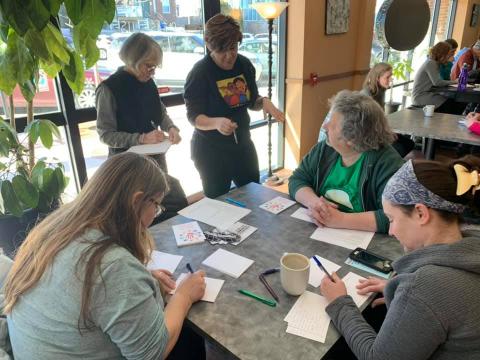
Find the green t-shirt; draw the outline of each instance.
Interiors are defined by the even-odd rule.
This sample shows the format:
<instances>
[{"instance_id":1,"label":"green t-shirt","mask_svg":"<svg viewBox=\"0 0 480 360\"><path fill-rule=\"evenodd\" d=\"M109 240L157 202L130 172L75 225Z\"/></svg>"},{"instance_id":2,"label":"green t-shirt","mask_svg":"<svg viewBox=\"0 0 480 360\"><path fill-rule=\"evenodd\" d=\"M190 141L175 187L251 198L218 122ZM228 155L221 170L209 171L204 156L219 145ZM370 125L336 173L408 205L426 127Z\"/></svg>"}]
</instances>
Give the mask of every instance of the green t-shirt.
<instances>
[{"instance_id":1,"label":"green t-shirt","mask_svg":"<svg viewBox=\"0 0 480 360\"><path fill-rule=\"evenodd\" d=\"M335 164L328 175L320 190L320 195L324 196L327 199L339 205L339 210L346 212L351 212L355 213L364 211L361 198L359 185L361 172L364 160L364 153L362 153L358 160L352 165L348 167L343 166L341 157L339 156Z\"/></svg>"}]
</instances>

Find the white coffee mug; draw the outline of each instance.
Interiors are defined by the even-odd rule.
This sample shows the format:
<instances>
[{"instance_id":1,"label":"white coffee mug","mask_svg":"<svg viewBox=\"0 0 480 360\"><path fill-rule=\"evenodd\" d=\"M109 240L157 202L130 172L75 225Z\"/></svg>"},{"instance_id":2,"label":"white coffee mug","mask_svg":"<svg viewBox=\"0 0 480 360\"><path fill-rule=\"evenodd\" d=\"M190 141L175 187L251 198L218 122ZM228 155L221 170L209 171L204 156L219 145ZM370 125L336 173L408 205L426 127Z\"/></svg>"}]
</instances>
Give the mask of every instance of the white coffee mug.
<instances>
[{"instance_id":1,"label":"white coffee mug","mask_svg":"<svg viewBox=\"0 0 480 360\"><path fill-rule=\"evenodd\" d=\"M433 116L435 109L435 105L427 105L423 107L424 116L429 117Z\"/></svg>"},{"instance_id":2,"label":"white coffee mug","mask_svg":"<svg viewBox=\"0 0 480 360\"><path fill-rule=\"evenodd\" d=\"M282 287L288 294L297 296L302 294L306 290L309 278L310 262L306 256L298 253L285 253L280 260L280 274Z\"/></svg>"}]
</instances>

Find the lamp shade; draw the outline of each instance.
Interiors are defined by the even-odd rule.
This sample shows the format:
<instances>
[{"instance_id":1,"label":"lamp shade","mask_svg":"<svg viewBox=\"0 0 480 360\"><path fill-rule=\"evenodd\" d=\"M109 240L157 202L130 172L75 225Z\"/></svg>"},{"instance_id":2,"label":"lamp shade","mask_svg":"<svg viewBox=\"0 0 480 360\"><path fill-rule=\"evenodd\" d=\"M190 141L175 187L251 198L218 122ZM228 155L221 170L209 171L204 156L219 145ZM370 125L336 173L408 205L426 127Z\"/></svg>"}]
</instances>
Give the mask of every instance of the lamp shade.
<instances>
[{"instance_id":1,"label":"lamp shade","mask_svg":"<svg viewBox=\"0 0 480 360\"><path fill-rule=\"evenodd\" d=\"M279 17L281 13L285 10L288 5L288 3L284 2L265 2L263 3L256 3L251 5L251 7L255 9L260 15L262 17L265 19L275 19Z\"/></svg>"}]
</instances>

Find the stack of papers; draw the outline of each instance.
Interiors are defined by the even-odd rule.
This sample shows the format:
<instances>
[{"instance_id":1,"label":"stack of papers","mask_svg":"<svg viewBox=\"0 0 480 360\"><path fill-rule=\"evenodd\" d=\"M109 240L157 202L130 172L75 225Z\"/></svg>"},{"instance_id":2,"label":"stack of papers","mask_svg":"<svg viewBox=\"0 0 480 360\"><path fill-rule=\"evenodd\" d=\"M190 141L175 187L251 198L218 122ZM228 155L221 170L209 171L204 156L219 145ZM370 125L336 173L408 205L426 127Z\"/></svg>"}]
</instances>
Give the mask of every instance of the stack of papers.
<instances>
[{"instance_id":1,"label":"stack of papers","mask_svg":"<svg viewBox=\"0 0 480 360\"><path fill-rule=\"evenodd\" d=\"M310 270L308 283L314 287L318 287L326 274L320 269L312 257L310 260ZM339 270L341 266L322 257L315 255L330 274Z\"/></svg>"},{"instance_id":2,"label":"stack of papers","mask_svg":"<svg viewBox=\"0 0 480 360\"><path fill-rule=\"evenodd\" d=\"M358 247L366 249L368 246L374 235L374 232L362 231L357 230L337 229L330 228L326 227L318 227L311 236L312 239L339 246L354 250Z\"/></svg>"},{"instance_id":3,"label":"stack of papers","mask_svg":"<svg viewBox=\"0 0 480 360\"><path fill-rule=\"evenodd\" d=\"M309 222L314 223L313 219L312 219L308 213L308 209L304 208L300 208L295 211L295 212L291 214L291 218L292 217Z\"/></svg>"},{"instance_id":4,"label":"stack of papers","mask_svg":"<svg viewBox=\"0 0 480 360\"><path fill-rule=\"evenodd\" d=\"M237 222L227 229L228 232L231 232L236 234L240 236L240 240L233 242L229 243L232 245L237 245L244 241L247 237L254 233L257 229L257 228L247 224L245 224L241 222Z\"/></svg>"},{"instance_id":5,"label":"stack of papers","mask_svg":"<svg viewBox=\"0 0 480 360\"><path fill-rule=\"evenodd\" d=\"M169 140L165 140L161 142L154 144L146 144L133 146L128 149L129 152L132 152L144 155L152 155L157 154L166 153L169 148L172 144Z\"/></svg>"},{"instance_id":6,"label":"stack of papers","mask_svg":"<svg viewBox=\"0 0 480 360\"><path fill-rule=\"evenodd\" d=\"M294 205L295 203L296 202L279 196L259 206L261 208L270 212L274 214L277 214L290 207Z\"/></svg>"},{"instance_id":7,"label":"stack of papers","mask_svg":"<svg viewBox=\"0 0 480 360\"><path fill-rule=\"evenodd\" d=\"M203 198L203 199L177 212L182 216L205 223L223 231L227 229L251 212L251 210L229 204L208 198Z\"/></svg>"},{"instance_id":8,"label":"stack of papers","mask_svg":"<svg viewBox=\"0 0 480 360\"><path fill-rule=\"evenodd\" d=\"M206 238L198 223L195 221L188 223L177 225L172 226L176 241L178 247L186 246L204 242Z\"/></svg>"},{"instance_id":9,"label":"stack of papers","mask_svg":"<svg viewBox=\"0 0 480 360\"><path fill-rule=\"evenodd\" d=\"M286 332L295 335L299 336L323 343L324 343L327 335L329 325L331 320L325 310L328 304L327 300L323 296L307 291L305 291L298 299L284 319L288 324ZM351 296L356 305L361 307L370 295L361 295L357 294L356 286L359 280L365 278L350 272L343 279L347 289L347 293ZM325 265L322 258L322 264Z\"/></svg>"},{"instance_id":10,"label":"stack of papers","mask_svg":"<svg viewBox=\"0 0 480 360\"><path fill-rule=\"evenodd\" d=\"M284 319L288 324L286 332L295 335L307 338L319 342L324 343L326 338L330 322L330 318L325 311L325 309L328 304L327 300L323 296L307 291L305 291L298 299Z\"/></svg>"},{"instance_id":11,"label":"stack of papers","mask_svg":"<svg viewBox=\"0 0 480 360\"><path fill-rule=\"evenodd\" d=\"M151 261L147 265L147 269L150 271L160 269L165 269L173 273L174 273L179 264L183 257L183 256L174 255L154 250L151 255Z\"/></svg>"},{"instance_id":12,"label":"stack of papers","mask_svg":"<svg viewBox=\"0 0 480 360\"><path fill-rule=\"evenodd\" d=\"M254 261L223 249L219 249L201 263L212 268L216 270L236 278L240 276L252 265Z\"/></svg>"},{"instance_id":13,"label":"stack of papers","mask_svg":"<svg viewBox=\"0 0 480 360\"><path fill-rule=\"evenodd\" d=\"M224 283L224 280L205 277L206 287L204 295L200 300L214 303ZM178 288L178 286L184 279L187 275L186 273L182 273L176 281L176 285ZM174 295L175 291L176 290L174 290L169 293Z\"/></svg>"}]
</instances>

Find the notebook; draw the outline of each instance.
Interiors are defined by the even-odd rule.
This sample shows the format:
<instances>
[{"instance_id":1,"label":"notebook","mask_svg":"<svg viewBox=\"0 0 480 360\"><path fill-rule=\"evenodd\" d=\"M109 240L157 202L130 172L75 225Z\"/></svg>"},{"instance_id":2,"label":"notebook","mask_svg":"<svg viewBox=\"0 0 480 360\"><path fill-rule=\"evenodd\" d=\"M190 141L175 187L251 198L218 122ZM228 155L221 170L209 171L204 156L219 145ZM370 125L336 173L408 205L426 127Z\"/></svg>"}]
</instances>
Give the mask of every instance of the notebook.
<instances>
[{"instance_id":1,"label":"notebook","mask_svg":"<svg viewBox=\"0 0 480 360\"><path fill-rule=\"evenodd\" d=\"M205 277L206 287L204 295L200 300L214 303L224 283L224 280ZM176 281L176 285L178 286L188 274L182 272ZM172 294L176 293L174 289L171 293Z\"/></svg>"},{"instance_id":2,"label":"notebook","mask_svg":"<svg viewBox=\"0 0 480 360\"><path fill-rule=\"evenodd\" d=\"M294 205L295 203L296 202L279 196L259 206L261 208L270 212L274 214L277 214L290 207Z\"/></svg>"},{"instance_id":3,"label":"notebook","mask_svg":"<svg viewBox=\"0 0 480 360\"><path fill-rule=\"evenodd\" d=\"M175 271L183 257L184 256L174 255L154 250L151 255L151 260L147 265L147 269L150 270L165 269L171 272L171 273L175 272Z\"/></svg>"},{"instance_id":4,"label":"notebook","mask_svg":"<svg viewBox=\"0 0 480 360\"><path fill-rule=\"evenodd\" d=\"M176 241L178 247L186 246L204 242L205 240L205 236L203 232L198 223L195 220L194 222L184 223L186 224L174 225L172 226Z\"/></svg>"},{"instance_id":5,"label":"notebook","mask_svg":"<svg viewBox=\"0 0 480 360\"><path fill-rule=\"evenodd\" d=\"M254 261L250 259L244 257L222 249L218 249L201 263L212 268L216 270L236 278L240 276L252 265Z\"/></svg>"}]
</instances>

